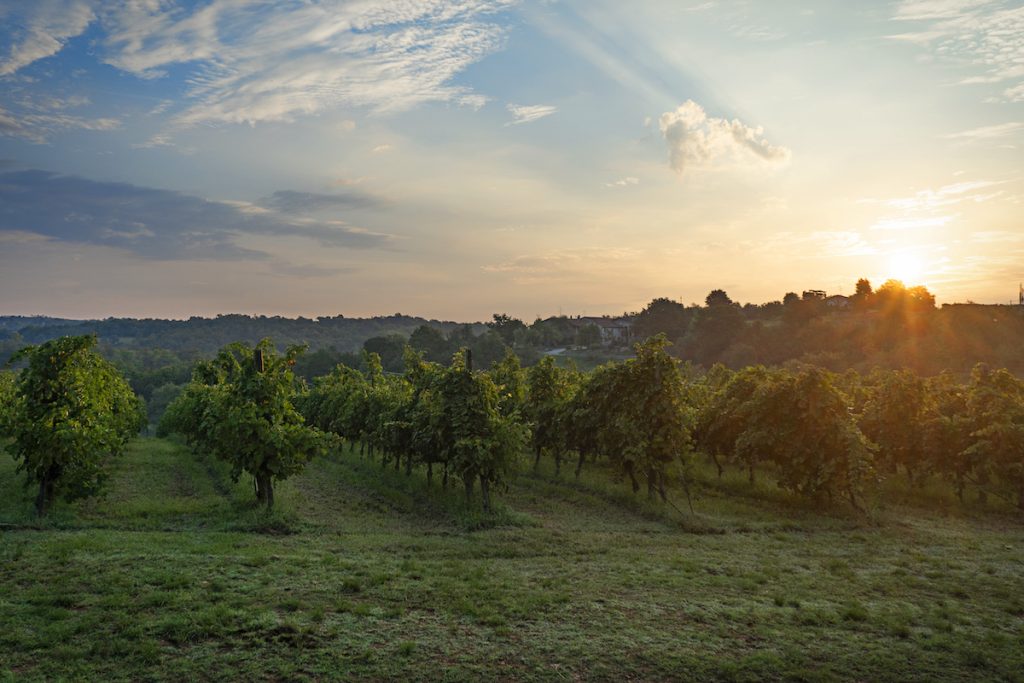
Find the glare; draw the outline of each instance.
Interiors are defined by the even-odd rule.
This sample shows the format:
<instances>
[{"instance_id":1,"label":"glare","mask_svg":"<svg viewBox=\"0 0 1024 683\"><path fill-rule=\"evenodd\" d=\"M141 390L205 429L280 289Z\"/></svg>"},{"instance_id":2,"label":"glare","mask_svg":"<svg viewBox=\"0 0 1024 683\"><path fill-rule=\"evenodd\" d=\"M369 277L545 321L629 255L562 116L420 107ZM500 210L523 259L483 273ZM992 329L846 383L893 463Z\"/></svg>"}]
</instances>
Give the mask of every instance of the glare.
<instances>
[{"instance_id":1,"label":"glare","mask_svg":"<svg viewBox=\"0 0 1024 683\"><path fill-rule=\"evenodd\" d=\"M903 281L908 286L920 284L919 280L923 272L923 264L920 258L913 253L905 252L890 255L888 274L889 277Z\"/></svg>"}]
</instances>

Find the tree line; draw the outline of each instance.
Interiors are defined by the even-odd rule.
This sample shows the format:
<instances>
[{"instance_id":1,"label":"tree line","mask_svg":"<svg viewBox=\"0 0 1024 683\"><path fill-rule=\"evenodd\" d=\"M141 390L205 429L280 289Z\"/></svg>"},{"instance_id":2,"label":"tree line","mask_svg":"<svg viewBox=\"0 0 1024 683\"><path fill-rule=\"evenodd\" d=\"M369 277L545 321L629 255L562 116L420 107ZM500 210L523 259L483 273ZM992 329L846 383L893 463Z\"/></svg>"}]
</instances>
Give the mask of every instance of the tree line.
<instances>
[{"instance_id":1,"label":"tree line","mask_svg":"<svg viewBox=\"0 0 1024 683\"><path fill-rule=\"evenodd\" d=\"M527 454L535 469L544 458L552 461L557 475L570 462L576 474L595 463L636 492L667 501L671 490L689 491L695 465L704 457L721 473L728 467L742 468L751 479L766 475L783 488L823 505L841 498L860 510L885 479L898 474L917 486L941 479L963 500L968 491L1005 498L1024 510L1024 384L1009 371L978 364L966 382L949 373L924 378L909 370L836 373L814 366L728 368L718 364L705 371L670 356L668 340L661 334L636 345L634 359L607 363L588 373L557 365L550 355L527 369L511 351L482 370L469 349L458 350L447 365L430 361L411 347L405 348L403 373L385 373L378 353L365 352L359 369L341 364L309 385L293 371L304 350L295 346L279 354L270 340L225 346L213 360L195 363L190 381L168 407L158 433L180 433L196 451L229 462L234 478L251 475L257 500L271 508L275 483L300 472L310 459L346 447L407 473L423 468L429 486L439 475L442 487L457 479L471 500L478 486L485 511ZM0 373L0 429L20 467L39 488L37 507L41 514L57 493L73 498L100 490L107 463L144 423L144 406L113 367L95 353L93 336L57 340L21 351L28 364L19 374Z\"/></svg>"}]
</instances>

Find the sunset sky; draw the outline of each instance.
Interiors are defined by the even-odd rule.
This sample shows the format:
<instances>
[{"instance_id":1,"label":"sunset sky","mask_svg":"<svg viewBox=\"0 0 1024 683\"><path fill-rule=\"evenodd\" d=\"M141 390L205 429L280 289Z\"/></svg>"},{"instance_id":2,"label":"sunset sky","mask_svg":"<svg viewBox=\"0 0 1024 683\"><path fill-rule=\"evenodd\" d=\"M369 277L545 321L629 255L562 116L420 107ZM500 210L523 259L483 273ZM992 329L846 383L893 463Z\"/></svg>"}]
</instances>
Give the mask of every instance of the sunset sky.
<instances>
[{"instance_id":1,"label":"sunset sky","mask_svg":"<svg viewBox=\"0 0 1024 683\"><path fill-rule=\"evenodd\" d=\"M471 321L502 311L527 319L561 313L599 314L638 310L658 295L695 303L717 287L741 301L764 302L804 288L850 294L858 277L926 284L941 301L1008 303L1024 276L1024 3L1004 0L817 1L541 0L168 1L0 0L0 314L42 314L69 317L182 317L232 312L315 316L401 313Z\"/></svg>"}]
</instances>

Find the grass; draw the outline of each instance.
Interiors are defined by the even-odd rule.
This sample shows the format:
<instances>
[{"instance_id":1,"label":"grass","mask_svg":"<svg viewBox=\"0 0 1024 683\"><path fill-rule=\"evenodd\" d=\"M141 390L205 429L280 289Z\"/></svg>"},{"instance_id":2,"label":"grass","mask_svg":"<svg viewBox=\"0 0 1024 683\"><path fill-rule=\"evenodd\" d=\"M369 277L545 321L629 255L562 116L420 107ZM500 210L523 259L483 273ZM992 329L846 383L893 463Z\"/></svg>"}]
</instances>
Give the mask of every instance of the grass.
<instances>
[{"instance_id":1,"label":"grass","mask_svg":"<svg viewBox=\"0 0 1024 683\"><path fill-rule=\"evenodd\" d=\"M32 492L24 490L9 458L0 458L0 680L671 680L1024 680L1024 522L1000 513L889 504L867 518L840 510L820 515L761 482L751 487L730 472L722 482L709 475L694 493L695 517L631 495L601 472L585 470L579 482L548 470L521 475L502 495L497 513L487 518L464 505L460 493L427 487L422 472L409 477L349 453L312 463L304 474L279 485L277 512L269 516L251 506L251 482L231 483L226 472L168 441L142 438L116 463L105 499L55 507L52 517L39 523L31 514Z\"/></svg>"}]
</instances>

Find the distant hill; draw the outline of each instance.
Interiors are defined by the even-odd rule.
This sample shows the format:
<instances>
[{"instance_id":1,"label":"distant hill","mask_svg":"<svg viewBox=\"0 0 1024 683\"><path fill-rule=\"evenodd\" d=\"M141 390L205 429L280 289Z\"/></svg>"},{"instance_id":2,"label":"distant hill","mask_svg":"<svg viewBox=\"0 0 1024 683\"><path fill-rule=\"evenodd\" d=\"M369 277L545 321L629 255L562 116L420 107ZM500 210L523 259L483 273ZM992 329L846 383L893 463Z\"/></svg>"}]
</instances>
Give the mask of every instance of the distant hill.
<instances>
[{"instance_id":1,"label":"distant hill","mask_svg":"<svg viewBox=\"0 0 1024 683\"><path fill-rule=\"evenodd\" d=\"M270 336L278 346L303 343L309 344L311 350L333 347L339 351L357 352L368 338L393 334L409 335L416 328L426 324L437 328L446 334L462 324L450 321L440 321L398 314L368 318L324 317L315 319L256 316L230 314L209 318L193 317L187 320L112 318L101 320L70 320L42 317L0 316L0 341L34 344L65 335L97 334L104 347L127 350L157 348L208 355L213 353L226 344L237 341L253 343ZM479 332L483 325L474 325L474 331Z\"/></svg>"}]
</instances>

